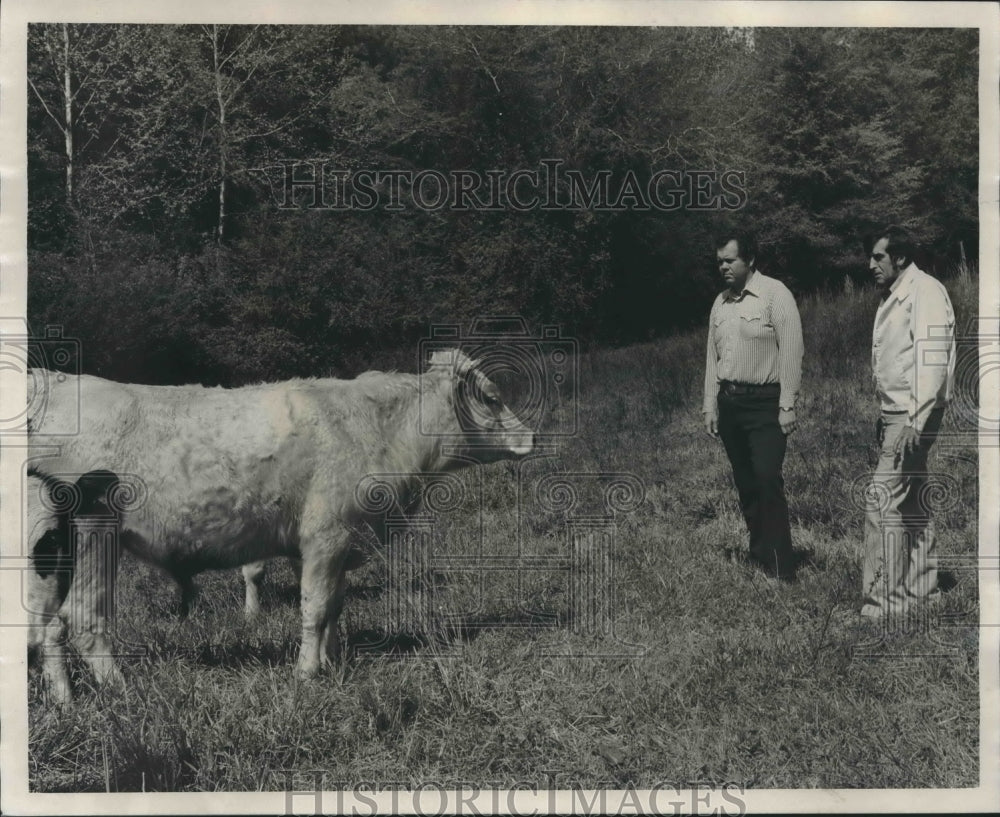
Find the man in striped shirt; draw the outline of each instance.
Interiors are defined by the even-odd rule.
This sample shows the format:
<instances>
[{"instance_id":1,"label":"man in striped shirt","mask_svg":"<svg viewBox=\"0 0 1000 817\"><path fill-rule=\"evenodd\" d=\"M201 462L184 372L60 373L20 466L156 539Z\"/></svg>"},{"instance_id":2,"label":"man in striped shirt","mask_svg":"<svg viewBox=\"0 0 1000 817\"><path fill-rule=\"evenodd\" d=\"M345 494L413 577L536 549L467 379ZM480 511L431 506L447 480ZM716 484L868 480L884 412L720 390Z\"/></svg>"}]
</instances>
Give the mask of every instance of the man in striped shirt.
<instances>
[{"instance_id":1,"label":"man in striped shirt","mask_svg":"<svg viewBox=\"0 0 1000 817\"><path fill-rule=\"evenodd\" d=\"M874 381L881 405L879 428L880 455L866 499L865 550L863 569L864 604L861 615L877 620L904 613L912 602L939 595L934 533L926 498L928 454L941 426L944 410L952 396L956 357L954 312L945 286L913 264L915 246L911 237L898 227L889 227L865 241L870 271L884 294L874 320L872 358Z\"/></svg>"},{"instance_id":2,"label":"man in striped shirt","mask_svg":"<svg viewBox=\"0 0 1000 817\"><path fill-rule=\"evenodd\" d=\"M719 269L727 288L716 298L710 314L703 407L705 428L712 437L721 438L732 467L741 507L749 532L749 558L770 576L789 580L795 577L795 565L782 473L787 436L795 430L797 422L795 407L800 384L803 343L800 318L792 293L779 281L755 269L756 243L750 234L729 235L716 245Z\"/></svg>"}]
</instances>

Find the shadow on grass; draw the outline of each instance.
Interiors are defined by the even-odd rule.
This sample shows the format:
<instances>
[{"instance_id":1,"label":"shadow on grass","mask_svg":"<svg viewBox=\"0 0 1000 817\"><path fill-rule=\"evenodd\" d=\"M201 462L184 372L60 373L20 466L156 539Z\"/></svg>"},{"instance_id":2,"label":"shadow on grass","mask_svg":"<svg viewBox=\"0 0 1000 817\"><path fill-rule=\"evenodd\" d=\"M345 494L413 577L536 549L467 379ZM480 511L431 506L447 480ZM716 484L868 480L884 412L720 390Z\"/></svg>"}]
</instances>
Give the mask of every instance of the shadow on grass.
<instances>
[{"instance_id":1,"label":"shadow on grass","mask_svg":"<svg viewBox=\"0 0 1000 817\"><path fill-rule=\"evenodd\" d=\"M551 629L563 622L559 615L517 609L509 613L471 614L446 617L433 616L426 622L401 630L392 630L386 627L348 628L343 641L345 657L350 660L357 656L406 656L426 652L428 657L445 652L456 652L486 631L501 629ZM186 641L175 632L161 641L153 638L143 659L154 664L185 660L206 668L238 669L256 666L277 667L294 664L300 648L298 629L285 637L261 634L254 621L244 621L242 614L229 611L234 617L226 623L224 632L217 627L210 633L204 629ZM293 583L274 587L260 598L264 614L298 606L298 586ZM347 595L357 601L376 601L387 593L385 584L368 583L348 586ZM185 623L177 620L176 627L186 627Z\"/></svg>"},{"instance_id":2,"label":"shadow on grass","mask_svg":"<svg viewBox=\"0 0 1000 817\"><path fill-rule=\"evenodd\" d=\"M414 654L428 647L431 642L425 635L410 632L398 633L389 633L383 630L367 628L350 633L346 641L347 654L350 660L360 656L369 657L375 656L388 657L401 657Z\"/></svg>"},{"instance_id":3,"label":"shadow on grass","mask_svg":"<svg viewBox=\"0 0 1000 817\"><path fill-rule=\"evenodd\" d=\"M369 628L352 632L347 639L347 648L349 656L404 656L427 652L427 657L444 652L453 652L472 642L485 632L501 629L553 629L559 621L556 616L526 612L463 616L457 620L438 623L431 632L406 631L402 632L389 632L383 629Z\"/></svg>"},{"instance_id":4,"label":"shadow on grass","mask_svg":"<svg viewBox=\"0 0 1000 817\"><path fill-rule=\"evenodd\" d=\"M279 586L274 584L266 585L260 595L261 608L264 612L289 607L297 608L300 603L300 586L296 583L287 583ZM385 586L378 584L363 584L357 585L348 583L346 590L346 599L373 600L377 599L385 593Z\"/></svg>"},{"instance_id":5,"label":"shadow on grass","mask_svg":"<svg viewBox=\"0 0 1000 817\"><path fill-rule=\"evenodd\" d=\"M256 665L276 667L294 663L298 653L298 642L260 642L254 643L248 642L232 642L218 645L210 644L200 646L192 658L201 666L230 669L238 669Z\"/></svg>"}]
</instances>

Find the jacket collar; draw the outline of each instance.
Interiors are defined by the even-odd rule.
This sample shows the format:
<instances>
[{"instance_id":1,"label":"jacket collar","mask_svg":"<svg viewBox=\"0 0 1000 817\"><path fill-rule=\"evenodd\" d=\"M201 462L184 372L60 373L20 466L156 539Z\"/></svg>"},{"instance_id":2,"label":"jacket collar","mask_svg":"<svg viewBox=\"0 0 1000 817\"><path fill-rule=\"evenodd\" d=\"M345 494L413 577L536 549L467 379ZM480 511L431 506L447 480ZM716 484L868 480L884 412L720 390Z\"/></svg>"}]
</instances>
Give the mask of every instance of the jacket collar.
<instances>
[{"instance_id":1,"label":"jacket collar","mask_svg":"<svg viewBox=\"0 0 1000 817\"><path fill-rule=\"evenodd\" d=\"M911 262L899 275L889 287L889 294L886 300L894 298L898 303L903 301L911 294L916 278L921 272L915 263Z\"/></svg>"}]
</instances>

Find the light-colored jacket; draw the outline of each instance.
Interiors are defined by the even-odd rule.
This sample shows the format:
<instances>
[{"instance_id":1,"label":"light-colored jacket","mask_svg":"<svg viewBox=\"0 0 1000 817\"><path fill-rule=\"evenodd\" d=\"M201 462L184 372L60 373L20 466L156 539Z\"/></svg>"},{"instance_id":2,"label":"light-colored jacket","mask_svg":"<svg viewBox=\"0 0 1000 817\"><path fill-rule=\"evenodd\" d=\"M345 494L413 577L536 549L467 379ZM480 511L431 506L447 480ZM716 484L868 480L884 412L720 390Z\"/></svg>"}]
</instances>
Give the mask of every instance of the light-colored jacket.
<instances>
[{"instance_id":1,"label":"light-colored jacket","mask_svg":"<svg viewBox=\"0 0 1000 817\"><path fill-rule=\"evenodd\" d=\"M895 280L886 299L877 310L873 329L872 362L874 380L883 411L907 413L907 424L921 432L932 409L947 405L952 398L956 356L954 311L945 287L937 280L911 263Z\"/></svg>"}]
</instances>

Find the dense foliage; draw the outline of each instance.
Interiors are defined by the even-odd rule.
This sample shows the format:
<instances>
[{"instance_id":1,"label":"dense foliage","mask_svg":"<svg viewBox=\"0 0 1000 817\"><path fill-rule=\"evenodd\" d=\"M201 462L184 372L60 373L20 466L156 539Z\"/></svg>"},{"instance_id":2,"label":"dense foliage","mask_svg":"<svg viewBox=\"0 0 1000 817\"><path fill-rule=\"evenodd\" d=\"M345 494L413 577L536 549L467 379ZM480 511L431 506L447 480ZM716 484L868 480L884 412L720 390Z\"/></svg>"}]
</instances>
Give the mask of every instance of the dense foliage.
<instances>
[{"instance_id":1,"label":"dense foliage","mask_svg":"<svg viewBox=\"0 0 1000 817\"><path fill-rule=\"evenodd\" d=\"M842 285L846 276L865 277L859 236L876 222L910 224L932 252L924 265L957 260L961 245L974 258L977 245L977 32L973 30L449 27L117 26L46 24L29 29L29 317L35 331L54 323L83 342L82 368L121 380L233 383L300 374L349 374L411 347L432 322L464 323L481 314L520 314L535 327L555 323L583 340L620 343L655 337L701 323L716 287L713 236L720 222L752 223L762 238L762 265L802 293ZM509 178L519 170L540 173L540 202L526 207L533 185L506 186L494 203L483 186L473 206L455 207L456 172ZM429 173L391 209L388 183L368 183L379 205L364 207L365 172L442 173L453 197L434 209L415 206L414 195L433 204L439 177ZM315 177L325 162L324 207L315 206L309 186L285 184ZM336 207L338 173L349 174L355 195L351 209ZM661 202L649 202L648 182L659 173ZM562 176L550 185L543 180L556 163ZM589 206L578 194L598 193Z\"/></svg>"}]
</instances>

